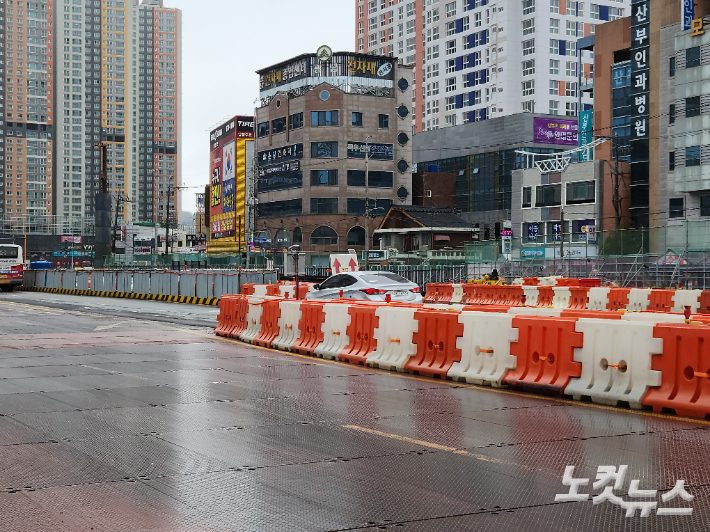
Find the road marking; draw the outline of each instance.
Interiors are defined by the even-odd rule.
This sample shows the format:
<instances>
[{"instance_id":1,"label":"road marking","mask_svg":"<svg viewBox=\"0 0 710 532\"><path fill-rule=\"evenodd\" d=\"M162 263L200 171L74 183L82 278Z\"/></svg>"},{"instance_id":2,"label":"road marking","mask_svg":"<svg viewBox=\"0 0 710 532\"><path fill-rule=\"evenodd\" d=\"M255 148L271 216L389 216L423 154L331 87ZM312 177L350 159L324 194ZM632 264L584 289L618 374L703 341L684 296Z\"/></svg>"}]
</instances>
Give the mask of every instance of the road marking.
<instances>
[{"instance_id":1,"label":"road marking","mask_svg":"<svg viewBox=\"0 0 710 532\"><path fill-rule=\"evenodd\" d=\"M396 440L414 444L442 451L449 452L454 454L468 456L483 461L501 464L506 463L501 460L494 459L483 455L471 453L467 451L434 443L380 431L354 425L343 425L344 428Z\"/></svg>"},{"instance_id":2,"label":"road marking","mask_svg":"<svg viewBox=\"0 0 710 532\"><path fill-rule=\"evenodd\" d=\"M124 321L121 321L121 322L106 326L99 326L95 328L93 332L102 331L111 329L116 328L128 322Z\"/></svg>"}]
</instances>

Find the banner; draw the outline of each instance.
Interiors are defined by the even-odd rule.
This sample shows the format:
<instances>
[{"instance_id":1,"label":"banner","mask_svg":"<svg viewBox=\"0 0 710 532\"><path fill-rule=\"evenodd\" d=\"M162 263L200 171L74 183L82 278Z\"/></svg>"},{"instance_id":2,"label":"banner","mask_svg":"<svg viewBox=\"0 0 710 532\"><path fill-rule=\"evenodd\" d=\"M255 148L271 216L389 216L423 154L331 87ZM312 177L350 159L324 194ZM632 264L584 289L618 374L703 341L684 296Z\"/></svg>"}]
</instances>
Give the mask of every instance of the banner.
<instances>
[{"instance_id":1,"label":"banner","mask_svg":"<svg viewBox=\"0 0 710 532\"><path fill-rule=\"evenodd\" d=\"M579 124L578 120L542 118L534 118L534 143L574 146L578 146L579 140L578 136Z\"/></svg>"},{"instance_id":2,"label":"banner","mask_svg":"<svg viewBox=\"0 0 710 532\"><path fill-rule=\"evenodd\" d=\"M593 140L594 135L593 116L593 109L581 111L579 118L579 147L590 144ZM580 161L590 161L594 159L593 152L593 148L580 152Z\"/></svg>"},{"instance_id":3,"label":"banner","mask_svg":"<svg viewBox=\"0 0 710 532\"><path fill-rule=\"evenodd\" d=\"M682 16L683 30L687 30L692 29L692 21L694 17L694 0L683 0L681 10L682 8Z\"/></svg>"}]
</instances>

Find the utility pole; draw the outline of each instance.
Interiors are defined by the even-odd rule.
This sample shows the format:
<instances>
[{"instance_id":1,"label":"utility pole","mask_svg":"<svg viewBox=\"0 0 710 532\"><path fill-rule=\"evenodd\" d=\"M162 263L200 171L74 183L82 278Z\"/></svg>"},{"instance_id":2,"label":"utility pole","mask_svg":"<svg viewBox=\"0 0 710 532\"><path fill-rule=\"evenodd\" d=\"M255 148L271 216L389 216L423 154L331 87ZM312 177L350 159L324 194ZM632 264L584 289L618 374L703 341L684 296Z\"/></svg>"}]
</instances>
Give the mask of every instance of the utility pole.
<instances>
[{"instance_id":1,"label":"utility pole","mask_svg":"<svg viewBox=\"0 0 710 532\"><path fill-rule=\"evenodd\" d=\"M565 224L564 217L564 212L561 206L560 213L561 211L560 234L560 243L561 265L561 272L564 277L564 222Z\"/></svg>"},{"instance_id":2,"label":"utility pole","mask_svg":"<svg viewBox=\"0 0 710 532\"><path fill-rule=\"evenodd\" d=\"M370 224L369 193L369 139L372 137L368 135L366 139L365 166L366 166L365 173L365 229L366 233L365 252L365 270L369 271L370 236Z\"/></svg>"},{"instance_id":3,"label":"utility pole","mask_svg":"<svg viewBox=\"0 0 710 532\"><path fill-rule=\"evenodd\" d=\"M169 241L170 219L170 200L172 196L171 192L173 187L173 184L168 184L168 191L166 201L166 216L165 223L166 227L165 248L165 255L167 259L169 251Z\"/></svg>"},{"instance_id":4,"label":"utility pole","mask_svg":"<svg viewBox=\"0 0 710 532\"><path fill-rule=\"evenodd\" d=\"M120 193L119 192L116 201L116 206L114 222L112 230L111 242L112 244L112 251L115 255L116 251L116 230L118 226L118 215L123 203L128 203L132 201L129 198Z\"/></svg>"}]
</instances>

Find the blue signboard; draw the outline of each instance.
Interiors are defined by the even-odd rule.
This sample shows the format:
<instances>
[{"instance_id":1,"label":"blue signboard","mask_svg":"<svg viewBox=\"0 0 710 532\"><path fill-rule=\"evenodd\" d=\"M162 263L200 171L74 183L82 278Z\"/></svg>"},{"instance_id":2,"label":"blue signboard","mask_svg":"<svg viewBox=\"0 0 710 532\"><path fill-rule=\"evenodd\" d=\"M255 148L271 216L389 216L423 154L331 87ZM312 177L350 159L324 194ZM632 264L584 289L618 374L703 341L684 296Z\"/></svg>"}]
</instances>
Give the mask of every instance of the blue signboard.
<instances>
[{"instance_id":1,"label":"blue signboard","mask_svg":"<svg viewBox=\"0 0 710 532\"><path fill-rule=\"evenodd\" d=\"M694 17L694 0L682 0L682 14L683 30L688 30L692 28L692 21Z\"/></svg>"}]
</instances>

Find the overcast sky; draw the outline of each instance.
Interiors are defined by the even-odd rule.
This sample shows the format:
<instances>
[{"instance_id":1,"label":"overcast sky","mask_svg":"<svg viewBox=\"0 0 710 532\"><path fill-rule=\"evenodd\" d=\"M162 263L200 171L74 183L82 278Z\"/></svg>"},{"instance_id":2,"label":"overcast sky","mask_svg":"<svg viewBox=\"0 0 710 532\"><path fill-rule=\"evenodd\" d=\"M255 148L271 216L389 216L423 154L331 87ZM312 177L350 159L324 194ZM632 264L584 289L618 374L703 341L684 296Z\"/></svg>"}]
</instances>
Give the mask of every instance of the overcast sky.
<instances>
[{"instance_id":1,"label":"overcast sky","mask_svg":"<svg viewBox=\"0 0 710 532\"><path fill-rule=\"evenodd\" d=\"M166 7L176 7L183 11L183 66L182 75L183 91L182 114L182 182L188 186L205 186L209 180L209 130L236 115L253 115L258 95L258 78L255 71L303 53L314 53L320 45L327 44L335 51L353 51L355 44L355 2L351 0L164 0ZM195 212L195 188L183 191L183 209Z\"/></svg>"}]
</instances>

